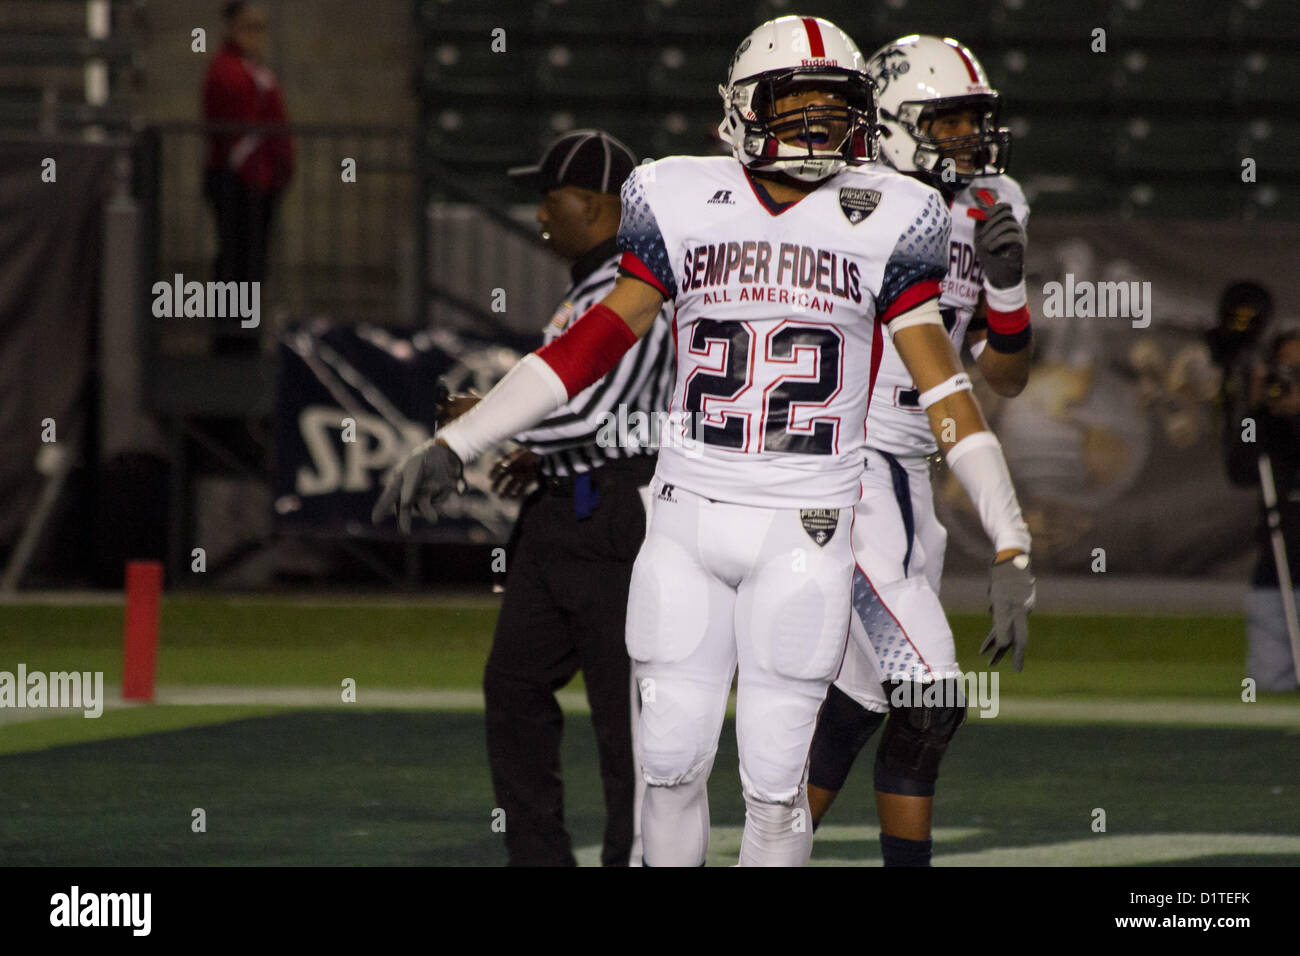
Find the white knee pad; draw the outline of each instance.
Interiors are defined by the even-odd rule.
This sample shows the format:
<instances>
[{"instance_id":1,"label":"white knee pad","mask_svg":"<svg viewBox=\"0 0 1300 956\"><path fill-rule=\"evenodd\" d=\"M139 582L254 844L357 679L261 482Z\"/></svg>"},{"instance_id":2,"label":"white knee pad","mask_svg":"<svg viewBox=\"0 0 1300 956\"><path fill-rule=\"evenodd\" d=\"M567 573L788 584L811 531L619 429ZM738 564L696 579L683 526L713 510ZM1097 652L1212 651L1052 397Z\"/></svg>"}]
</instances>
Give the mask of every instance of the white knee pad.
<instances>
[{"instance_id":1,"label":"white knee pad","mask_svg":"<svg viewBox=\"0 0 1300 956\"><path fill-rule=\"evenodd\" d=\"M675 786L647 786L641 816L644 865L652 867L683 866L700 866L705 862L709 835L709 813L707 793L707 781L710 762L701 773Z\"/></svg>"},{"instance_id":2,"label":"white knee pad","mask_svg":"<svg viewBox=\"0 0 1300 956\"><path fill-rule=\"evenodd\" d=\"M709 594L705 574L693 557L680 543L664 531L655 529L647 537L634 564L630 582L625 636L629 656L635 660L663 663L682 661L697 649L706 635L711 621L699 610L709 606Z\"/></svg>"},{"instance_id":3,"label":"white knee pad","mask_svg":"<svg viewBox=\"0 0 1300 956\"><path fill-rule=\"evenodd\" d=\"M715 756L727 702L729 685L693 680L663 672L659 669L639 663L635 670L642 701L634 745L636 757L646 783L655 786L675 786L693 781L702 775L706 777Z\"/></svg>"},{"instance_id":4,"label":"white knee pad","mask_svg":"<svg viewBox=\"0 0 1300 956\"><path fill-rule=\"evenodd\" d=\"M795 539L787 527L784 543L791 545L769 556L759 571L741 588L737 598L736 628L741 640L749 640L753 663L759 670L798 680L832 680L842 657L850 614L849 599L854 571L853 556L847 532L849 510L844 508L839 537L834 537L821 549L805 536ZM791 515L786 523L798 525Z\"/></svg>"},{"instance_id":5,"label":"white knee pad","mask_svg":"<svg viewBox=\"0 0 1300 956\"><path fill-rule=\"evenodd\" d=\"M637 755L645 782L650 786L661 787L670 787L688 784L703 776L707 777L707 768L712 764L714 753L710 752L701 755L694 749L686 751L674 746L672 741L663 741L664 746L658 749L643 745Z\"/></svg>"},{"instance_id":6,"label":"white knee pad","mask_svg":"<svg viewBox=\"0 0 1300 956\"><path fill-rule=\"evenodd\" d=\"M805 788L801 788L793 803L774 803L757 800L746 794L746 817L739 862L741 866L806 866L812 851L812 822Z\"/></svg>"}]
</instances>

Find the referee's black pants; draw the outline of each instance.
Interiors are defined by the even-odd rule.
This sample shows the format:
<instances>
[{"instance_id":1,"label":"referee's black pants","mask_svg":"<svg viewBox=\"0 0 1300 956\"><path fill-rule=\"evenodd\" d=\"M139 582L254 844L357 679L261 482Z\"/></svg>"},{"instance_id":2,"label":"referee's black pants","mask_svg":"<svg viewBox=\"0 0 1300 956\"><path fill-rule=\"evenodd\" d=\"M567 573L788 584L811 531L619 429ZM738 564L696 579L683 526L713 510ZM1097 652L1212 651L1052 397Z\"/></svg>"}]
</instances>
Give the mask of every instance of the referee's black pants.
<instances>
[{"instance_id":1,"label":"referee's black pants","mask_svg":"<svg viewBox=\"0 0 1300 956\"><path fill-rule=\"evenodd\" d=\"M611 463L596 470L591 479L600 501L588 517L576 518L573 488L545 486L528 498L521 512L507 570L507 586L484 679L488 752L496 800L505 813L505 839L510 865L571 866L576 862L564 823L560 754L563 715L554 694L582 669L596 735L607 816L601 860L603 865L627 865L633 841L635 770L631 734L631 671L625 643L626 606L632 566L645 534L645 512L638 490L653 476L654 456Z\"/></svg>"}]
</instances>

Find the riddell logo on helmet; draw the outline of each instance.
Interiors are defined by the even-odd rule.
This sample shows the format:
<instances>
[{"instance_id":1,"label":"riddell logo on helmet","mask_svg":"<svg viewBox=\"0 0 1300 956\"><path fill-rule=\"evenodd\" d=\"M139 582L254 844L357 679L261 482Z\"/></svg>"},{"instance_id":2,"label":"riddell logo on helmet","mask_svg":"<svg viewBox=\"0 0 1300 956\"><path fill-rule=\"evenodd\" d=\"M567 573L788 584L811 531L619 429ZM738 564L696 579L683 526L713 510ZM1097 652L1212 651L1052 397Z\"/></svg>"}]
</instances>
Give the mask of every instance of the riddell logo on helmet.
<instances>
[{"instance_id":1,"label":"riddell logo on helmet","mask_svg":"<svg viewBox=\"0 0 1300 956\"><path fill-rule=\"evenodd\" d=\"M805 58L800 61L801 66L810 67L821 67L825 66L832 67L838 67L839 63L836 59L821 57L823 58Z\"/></svg>"}]
</instances>

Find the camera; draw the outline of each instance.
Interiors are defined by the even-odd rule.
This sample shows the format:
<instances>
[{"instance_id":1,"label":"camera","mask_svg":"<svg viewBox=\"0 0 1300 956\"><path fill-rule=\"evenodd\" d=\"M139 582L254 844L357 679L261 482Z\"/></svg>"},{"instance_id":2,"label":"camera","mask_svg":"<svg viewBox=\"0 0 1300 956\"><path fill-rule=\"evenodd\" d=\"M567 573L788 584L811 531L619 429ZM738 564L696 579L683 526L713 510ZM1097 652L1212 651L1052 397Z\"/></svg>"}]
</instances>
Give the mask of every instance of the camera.
<instances>
[{"instance_id":1,"label":"camera","mask_svg":"<svg viewBox=\"0 0 1300 956\"><path fill-rule=\"evenodd\" d=\"M1300 366L1279 363L1275 362L1269 364L1264 381L1265 394L1268 399L1277 399L1282 397L1289 391L1300 387Z\"/></svg>"}]
</instances>

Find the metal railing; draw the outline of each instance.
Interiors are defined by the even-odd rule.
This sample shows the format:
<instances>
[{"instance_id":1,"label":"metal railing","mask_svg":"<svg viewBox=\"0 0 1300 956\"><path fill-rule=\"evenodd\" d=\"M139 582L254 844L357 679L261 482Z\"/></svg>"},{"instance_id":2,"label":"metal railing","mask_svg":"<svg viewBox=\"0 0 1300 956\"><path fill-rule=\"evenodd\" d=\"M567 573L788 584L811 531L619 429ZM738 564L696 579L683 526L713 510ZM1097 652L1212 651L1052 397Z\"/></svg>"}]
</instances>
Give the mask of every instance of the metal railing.
<instances>
[{"instance_id":1,"label":"metal railing","mask_svg":"<svg viewBox=\"0 0 1300 956\"><path fill-rule=\"evenodd\" d=\"M569 282L561 263L544 247L532 208L521 207L511 211L495 197L466 183L461 175L425 155L421 157L423 205L427 212L417 244L417 261L427 264L423 280L424 300L421 312L430 324L473 330L483 335L511 338L538 333L557 305Z\"/></svg>"},{"instance_id":2,"label":"metal railing","mask_svg":"<svg viewBox=\"0 0 1300 956\"><path fill-rule=\"evenodd\" d=\"M416 190L410 129L299 123L285 128L239 124L212 126L198 122L175 122L152 125L143 136L154 153L154 171L142 187L152 189L156 226L156 280L171 281L176 274L203 282L212 279L218 240L213 212L203 192L211 133L281 133L294 138L296 169L279 202L269 236L267 276L260 291L264 323L249 335L274 334L289 320L322 314L342 323L410 321L413 303L403 303L402 270L412 268L413 228L410 214ZM165 350L192 351L182 339L211 335L211 325L193 319L173 322L159 344ZM355 161L355 182L345 175L345 161Z\"/></svg>"}]
</instances>

